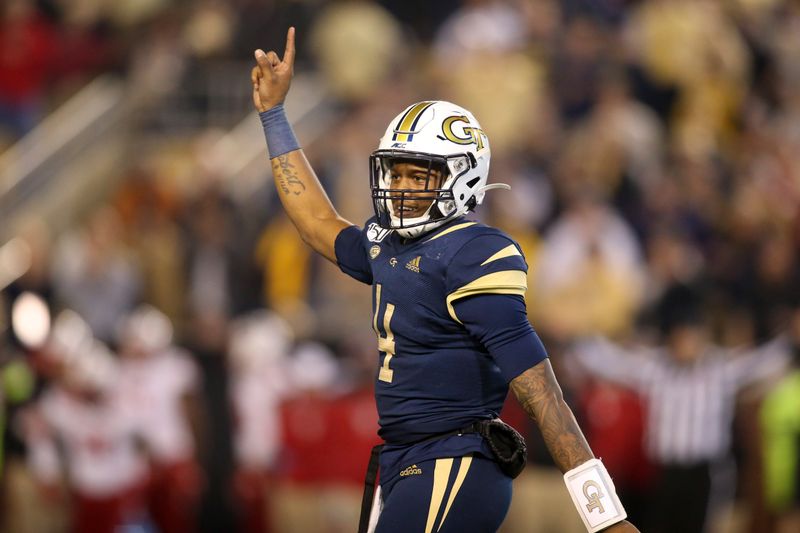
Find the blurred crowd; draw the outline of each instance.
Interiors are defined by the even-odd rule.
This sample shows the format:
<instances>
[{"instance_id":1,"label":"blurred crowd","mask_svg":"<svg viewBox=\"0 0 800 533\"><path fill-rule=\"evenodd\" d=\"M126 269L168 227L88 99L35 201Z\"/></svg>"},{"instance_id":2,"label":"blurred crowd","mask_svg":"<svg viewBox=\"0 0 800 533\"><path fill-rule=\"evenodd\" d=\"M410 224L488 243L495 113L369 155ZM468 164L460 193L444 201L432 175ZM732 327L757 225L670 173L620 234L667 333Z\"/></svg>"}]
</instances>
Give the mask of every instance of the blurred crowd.
<instances>
[{"instance_id":1,"label":"blurred crowd","mask_svg":"<svg viewBox=\"0 0 800 533\"><path fill-rule=\"evenodd\" d=\"M336 126L300 141L341 214L359 225L371 215L366 159L391 118L409 103L425 99L448 99L473 111L489 137L493 154L490 181L510 183L513 191L491 194L475 216L508 232L522 245L529 265L528 309L533 325L544 339L563 388L597 455L605 459L633 521L647 532L653 517L682 513L658 505L687 490L698 471L710 479L700 494L699 531L784 532L800 530L800 212L800 2L793 0L366 0L106 1L10 0L3 3L0 25L0 129L7 143L20 138L74 89L99 72L111 72L164 93L180 92L182 77L215 61L240 62L242 92L246 92L253 48L281 50L288 25L298 27L298 71L319 73ZM369 292L305 249L273 197L266 154L263 187L246 198L237 198L203 161L208 130L161 138L152 128L140 134L156 138L132 164L121 166L122 185L71 228L56 228L32 217L16 235L30 260L27 272L2 289L0 391L4 449L0 531L112 531L115 525L135 524L158 531L352 531L357 520L363 471L378 425L370 390L375 367ZM532 422L511 401L502 415L527 434L531 465L518 481L505 531L581 531L582 527ZM659 430L665 417L673 417L674 433ZM685 439L687 452L668 440L675 434Z\"/></svg>"}]
</instances>

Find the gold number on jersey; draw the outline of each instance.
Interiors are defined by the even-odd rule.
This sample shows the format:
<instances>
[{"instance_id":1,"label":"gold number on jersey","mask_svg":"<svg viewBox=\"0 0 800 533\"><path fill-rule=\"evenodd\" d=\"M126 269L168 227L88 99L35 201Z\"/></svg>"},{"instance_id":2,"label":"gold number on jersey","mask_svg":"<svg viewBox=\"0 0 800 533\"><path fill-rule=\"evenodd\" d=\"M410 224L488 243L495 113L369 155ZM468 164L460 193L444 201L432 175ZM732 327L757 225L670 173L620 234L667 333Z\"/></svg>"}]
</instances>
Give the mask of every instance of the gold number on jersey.
<instances>
[{"instance_id":1,"label":"gold number on jersey","mask_svg":"<svg viewBox=\"0 0 800 533\"><path fill-rule=\"evenodd\" d=\"M390 324L394 313L395 307L392 303L387 303L385 312L383 318L383 327L386 337L383 336L378 328L378 317L380 309L381 299L381 284L376 284L376 293L375 312L373 322L373 328L378 337L378 350L385 353L382 365L379 372L379 380L389 383L391 383L393 378L393 371L390 367L390 362L395 353L395 347L394 336L391 330Z\"/></svg>"}]
</instances>

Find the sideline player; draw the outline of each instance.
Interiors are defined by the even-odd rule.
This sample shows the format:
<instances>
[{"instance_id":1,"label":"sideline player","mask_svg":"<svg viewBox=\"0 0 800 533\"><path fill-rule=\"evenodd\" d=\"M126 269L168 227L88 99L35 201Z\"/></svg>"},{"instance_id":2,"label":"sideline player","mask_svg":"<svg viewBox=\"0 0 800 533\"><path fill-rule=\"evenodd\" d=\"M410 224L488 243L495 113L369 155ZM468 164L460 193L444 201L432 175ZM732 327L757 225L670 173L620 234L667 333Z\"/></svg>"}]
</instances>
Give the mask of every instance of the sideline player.
<instances>
[{"instance_id":1,"label":"sideline player","mask_svg":"<svg viewBox=\"0 0 800 533\"><path fill-rule=\"evenodd\" d=\"M563 397L544 348L527 320L524 299L527 266L517 244L499 230L463 218L481 202L487 187L490 152L488 140L471 113L448 102L428 101L411 105L392 121L370 160L372 197L376 214L362 229L341 218L334 209L295 139L282 107L291 82L295 54L294 28L289 29L283 59L274 52L255 51L257 65L252 69L253 99L264 126L276 188L284 207L305 242L353 278L373 286L373 326L378 336L380 363L375 392L380 419L379 435L386 442L380 454L381 483L369 528L379 532L496 532L510 505L512 477L524 466L524 446L496 419L509 386L528 414L538 423L552 457L562 472L576 507L589 531L637 532L627 520L607 471L592 453Z\"/></svg>"}]
</instances>

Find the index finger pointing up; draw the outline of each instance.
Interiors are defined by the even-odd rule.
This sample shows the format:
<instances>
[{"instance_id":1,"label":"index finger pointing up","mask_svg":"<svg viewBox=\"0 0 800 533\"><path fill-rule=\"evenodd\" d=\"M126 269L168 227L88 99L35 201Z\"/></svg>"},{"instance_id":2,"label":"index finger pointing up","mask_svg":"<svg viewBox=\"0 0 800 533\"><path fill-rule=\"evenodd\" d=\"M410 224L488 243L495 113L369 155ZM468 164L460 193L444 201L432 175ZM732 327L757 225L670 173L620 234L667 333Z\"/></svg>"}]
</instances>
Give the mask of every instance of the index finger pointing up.
<instances>
[{"instance_id":1,"label":"index finger pointing up","mask_svg":"<svg viewBox=\"0 0 800 533\"><path fill-rule=\"evenodd\" d=\"M287 35L285 51L283 59L283 62L288 64L289 66L293 66L295 55L295 28L291 26L288 30Z\"/></svg>"}]
</instances>

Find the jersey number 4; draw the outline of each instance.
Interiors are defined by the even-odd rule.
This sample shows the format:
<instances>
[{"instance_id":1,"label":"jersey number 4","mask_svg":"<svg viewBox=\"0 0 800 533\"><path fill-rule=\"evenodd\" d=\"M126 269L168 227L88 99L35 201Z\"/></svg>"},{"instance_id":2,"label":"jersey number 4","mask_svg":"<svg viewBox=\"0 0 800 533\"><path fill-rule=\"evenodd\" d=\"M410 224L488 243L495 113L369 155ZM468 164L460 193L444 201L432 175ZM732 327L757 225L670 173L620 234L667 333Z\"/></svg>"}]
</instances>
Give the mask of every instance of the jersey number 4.
<instances>
[{"instance_id":1,"label":"jersey number 4","mask_svg":"<svg viewBox=\"0 0 800 533\"><path fill-rule=\"evenodd\" d=\"M391 384L393 377L393 371L390 367L390 362L395 353L395 346L394 337L390 325L396 307L387 301L382 323L383 333L379 330L378 323L381 304L381 284L376 284L375 303L375 312L373 322L373 327L378 337L378 347L379 351L384 353L383 365L380 368L378 379Z\"/></svg>"}]
</instances>

